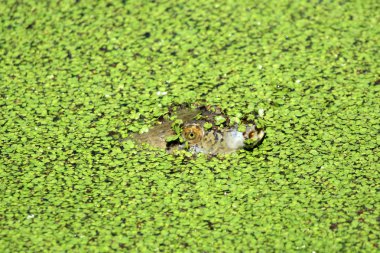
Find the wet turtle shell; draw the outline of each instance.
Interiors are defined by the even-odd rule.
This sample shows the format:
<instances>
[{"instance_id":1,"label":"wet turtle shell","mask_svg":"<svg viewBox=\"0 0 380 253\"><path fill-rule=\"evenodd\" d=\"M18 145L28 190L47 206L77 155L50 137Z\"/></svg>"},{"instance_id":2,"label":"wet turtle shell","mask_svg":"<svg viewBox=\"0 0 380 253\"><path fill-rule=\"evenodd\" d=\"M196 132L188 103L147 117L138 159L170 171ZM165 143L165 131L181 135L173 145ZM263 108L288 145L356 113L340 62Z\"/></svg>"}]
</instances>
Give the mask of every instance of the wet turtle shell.
<instances>
[{"instance_id":1,"label":"wet turtle shell","mask_svg":"<svg viewBox=\"0 0 380 253\"><path fill-rule=\"evenodd\" d=\"M241 120L245 127L245 131L239 131L237 124L230 126L230 118L224 113L222 109L216 106L196 106L190 107L186 105L181 105L176 107L170 108L168 115L164 117L153 127L148 132L141 134L135 134L131 137L138 143L146 143L152 146L165 149L169 152L177 150L187 150L193 153L216 154L228 154L242 148L247 149L252 149L261 143L265 135L264 130L257 128L253 121L245 120ZM169 120L174 118L177 120ZM178 127L174 127L175 123Z\"/></svg>"}]
</instances>

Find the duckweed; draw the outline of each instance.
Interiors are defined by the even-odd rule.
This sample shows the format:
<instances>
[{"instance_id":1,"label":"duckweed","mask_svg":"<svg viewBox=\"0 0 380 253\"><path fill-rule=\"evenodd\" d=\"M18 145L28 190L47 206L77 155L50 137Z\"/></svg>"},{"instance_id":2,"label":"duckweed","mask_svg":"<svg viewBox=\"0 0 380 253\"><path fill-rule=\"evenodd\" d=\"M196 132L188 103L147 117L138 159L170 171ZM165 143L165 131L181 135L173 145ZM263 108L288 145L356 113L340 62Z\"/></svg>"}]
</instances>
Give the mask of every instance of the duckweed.
<instances>
[{"instance_id":1,"label":"duckweed","mask_svg":"<svg viewBox=\"0 0 380 253\"><path fill-rule=\"evenodd\" d=\"M0 2L0 226L0 252L121 252L378 252L380 239L379 214L379 138L380 6L376 0L352 1L123 1L9 1ZM194 159L187 153L171 155L160 149L136 145L131 141L120 141L155 124L158 116L166 114L170 105L194 101L221 106L230 116L241 115L254 118L259 127L265 126L267 137L259 147L250 152L243 150L231 155L208 158L201 155Z\"/></svg>"}]
</instances>

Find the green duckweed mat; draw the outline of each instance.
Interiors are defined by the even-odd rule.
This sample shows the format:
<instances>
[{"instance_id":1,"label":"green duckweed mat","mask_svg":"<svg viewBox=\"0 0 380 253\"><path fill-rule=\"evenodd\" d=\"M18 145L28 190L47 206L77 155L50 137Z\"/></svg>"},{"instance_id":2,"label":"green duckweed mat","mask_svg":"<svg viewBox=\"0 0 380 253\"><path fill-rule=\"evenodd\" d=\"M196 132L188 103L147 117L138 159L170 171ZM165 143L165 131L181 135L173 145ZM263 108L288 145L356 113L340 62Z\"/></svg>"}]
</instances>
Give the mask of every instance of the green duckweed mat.
<instances>
[{"instance_id":1,"label":"green duckweed mat","mask_svg":"<svg viewBox=\"0 0 380 253\"><path fill-rule=\"evenodd\" d=\"M121 1L0 1L0 252L310 252L378 252L380 239L380 170L379 166L380 64L380 2L375 0L351 1L153 1L128 0ZM267 137L260 147L251 152L243 151L228 156L208 158L204 156L192 159L185 153L174 156L147 146L137 146L133 141L121 141L131 133L146 130L174 103L199 102L221 106L231 116L254 115L259 111L258 125L266 127Z\"/></svg>"}]
</instances>

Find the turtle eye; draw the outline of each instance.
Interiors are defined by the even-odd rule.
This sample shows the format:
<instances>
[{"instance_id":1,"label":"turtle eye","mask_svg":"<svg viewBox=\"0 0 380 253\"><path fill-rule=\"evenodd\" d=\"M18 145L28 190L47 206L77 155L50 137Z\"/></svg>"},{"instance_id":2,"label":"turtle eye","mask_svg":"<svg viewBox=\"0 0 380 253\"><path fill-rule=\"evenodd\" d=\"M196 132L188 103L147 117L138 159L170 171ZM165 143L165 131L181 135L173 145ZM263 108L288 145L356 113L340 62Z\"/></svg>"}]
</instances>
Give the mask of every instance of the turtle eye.
<instances>
[{"instance_id":1,"label":"turtle eye","mask_svg":"<svg viewBox=\"0 0 380 253\"><path fill-rule=\"evenodd\" d=\"M191 140L195 139L196 136L195 133L191 132L189 134L188 132L187 139Z\"/></svg>"},{"instance_id":2,"label":"turtle eye","mask_svg":"<svg viewBox=\"0 0 380 253\"><path fill-rule=\"evenodd\" d=\"M200 141L202 138L204 134L203 128L196 124L191 124L189 125L184 127L183 132L183 137L187 140L192 144L194 144Z\"/></svg>"}]
</instances>

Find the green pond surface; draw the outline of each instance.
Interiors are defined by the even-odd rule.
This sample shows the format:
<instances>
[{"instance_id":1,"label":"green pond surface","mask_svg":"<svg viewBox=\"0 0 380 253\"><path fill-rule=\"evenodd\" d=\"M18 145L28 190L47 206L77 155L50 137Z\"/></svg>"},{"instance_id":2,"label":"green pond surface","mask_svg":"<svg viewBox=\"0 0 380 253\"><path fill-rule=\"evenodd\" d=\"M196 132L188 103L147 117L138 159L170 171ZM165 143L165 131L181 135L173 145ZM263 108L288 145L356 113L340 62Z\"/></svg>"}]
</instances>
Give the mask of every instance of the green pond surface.
<instances>
[{"instance_id":1,"label":"green pond surface","mask_svg":"<svg viewBox=\"0 0 380 253\"><path fill-rule=\"evenodd\" d=\"M0 252L327 252L379 252L380 243L380 119L380 2L376 0L336 1L183 1L149 1L141 0L107 1L7 1L0 1ZM259 127L264 127L267 136L258 148L229 155L212 157L201 155L195 158L184 152L174 155L157 148L138 144L127 138L134 133L147 131L172 105L193 102L221 106L230 117L255 117Z\"/></svg>"}]
</instances>

